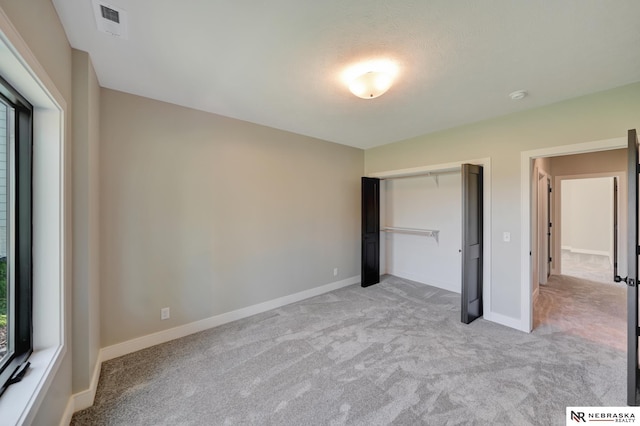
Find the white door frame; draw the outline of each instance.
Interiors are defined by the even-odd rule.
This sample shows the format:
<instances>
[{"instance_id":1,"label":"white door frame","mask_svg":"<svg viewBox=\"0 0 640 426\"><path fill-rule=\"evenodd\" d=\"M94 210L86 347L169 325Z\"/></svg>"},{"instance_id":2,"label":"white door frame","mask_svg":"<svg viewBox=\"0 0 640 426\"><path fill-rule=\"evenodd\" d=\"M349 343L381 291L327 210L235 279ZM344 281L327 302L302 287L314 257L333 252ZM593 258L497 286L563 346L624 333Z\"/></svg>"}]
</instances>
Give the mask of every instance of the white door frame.
<instances>
[{"instance_id":1,"label":"white door frame","mask_svg":"<svg viewBox=\"0 0 640 426\"><path fill-rule=\"evenodd\" d=\"M531 249L531 188L532 164L534 159L538 158L559 156L618 149L627 147L627 137L616 138L582 143L559 146L521 152L521 290L521 316L519 328L523 331L529 332L533 329L532 284L532 276L531 272L532 264L530 253Z\"/></svg>"}]
</instances>

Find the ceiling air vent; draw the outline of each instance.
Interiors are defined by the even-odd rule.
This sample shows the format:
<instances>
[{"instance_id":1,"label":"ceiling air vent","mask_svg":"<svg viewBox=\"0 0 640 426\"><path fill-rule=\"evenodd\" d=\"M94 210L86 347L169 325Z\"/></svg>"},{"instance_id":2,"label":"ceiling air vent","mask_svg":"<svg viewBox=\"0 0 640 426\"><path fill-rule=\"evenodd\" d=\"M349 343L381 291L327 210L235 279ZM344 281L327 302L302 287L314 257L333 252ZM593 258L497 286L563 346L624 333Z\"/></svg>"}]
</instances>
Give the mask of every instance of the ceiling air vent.
<instances>
[{"instance_id":1,"label":"ceiling air vent","mask_svg":"<svg viewBox=\"0 0 640 426\"><path fill-rule=\"evenodd\" d=\"M115 37L125 39L127 38L127 14L125 10L99 0L93 0L94 13L98 30Z\"/></svg>"},{"instance_id":2,"label":"ceiling air vent","mask_svg":"<svg viewBox=\"0 0 640 426\"><path fill-rule=\"evenodd\" d=\"M101 10L101 14L103 18L114 22L118 24L120 23L119 14L119 12L106 6L102 5L100 5Z\"/></svg>"}]
</instances>

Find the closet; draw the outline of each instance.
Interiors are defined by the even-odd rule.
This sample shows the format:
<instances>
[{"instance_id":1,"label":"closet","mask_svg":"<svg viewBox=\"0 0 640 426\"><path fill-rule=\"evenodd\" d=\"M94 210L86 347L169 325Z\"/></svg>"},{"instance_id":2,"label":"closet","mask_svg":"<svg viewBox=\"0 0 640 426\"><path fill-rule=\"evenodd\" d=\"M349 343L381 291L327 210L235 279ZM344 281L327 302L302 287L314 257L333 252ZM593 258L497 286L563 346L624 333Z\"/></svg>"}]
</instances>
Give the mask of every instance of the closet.
<instances>
[{"instance_id":1,"label":"closet","mask_svg":"<svg viewBox=\"0 0 640 426\"><path fill-rule=\"evenodd\" d=\"M459 170L435 175L411 177L385 180L381 182L381 251L380 272L408 279L459 293L461 292L461 254L461 178Z\"/></svg>"},{"instance_id":2,"label":"closet","mask_svg":"<svg viewBox=\"0 0 640 426\"><path fill-rule=\"evenodd\" d=\"M463 322L469 322L482 314L482 166L465 164L460 167L415 175L384 178L362 178L362 287L378 283L381 274L390 274L461 294Z\"/></svg>"}]
</instances>

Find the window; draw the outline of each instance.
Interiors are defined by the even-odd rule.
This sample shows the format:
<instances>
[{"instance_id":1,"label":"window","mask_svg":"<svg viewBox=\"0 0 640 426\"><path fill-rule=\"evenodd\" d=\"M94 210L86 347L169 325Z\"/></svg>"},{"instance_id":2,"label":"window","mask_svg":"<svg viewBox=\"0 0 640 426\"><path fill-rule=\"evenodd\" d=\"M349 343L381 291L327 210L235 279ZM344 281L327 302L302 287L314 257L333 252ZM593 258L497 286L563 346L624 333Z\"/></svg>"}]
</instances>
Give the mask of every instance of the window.
<instances>
[{"instance_id":1,"label":"window","mask_svg":"<svg viewBox=\"0 0 640 426\"><path fill-rule=\"evenodd\" d=\"M70 373L63 365L68 365L70 354L67 336L67 319L70 308L65 305L70 289L70 271L65 267L70 250L68 240L70 233L65 225L69 220L70 205L65 187L67 180L64 173L71 168L65 159L70 158L64 131L68 118L68 109L66 101L24 40L4 13L0 13L0 76L32 105L32 142L33 146L32 169L32 270L32 341L33 351L29 357L30 366L20 383L7 387L0 399L0 424L39 424L50 423L46 416L60 409L63 403L58 392L48 393L52 386L61 389L71 380ZM4 105L12 105L11 99L3 100ZM67 411L69 422L72 409L70 404ZM0 385L5 384L1 376Z\"/></svg>"},{"instance_id":2,"label":"window","mask_svg":"<svg viewBox=\"0 0 640 426\"><path fill-rule=\"evenodd\" d=\"M0 396L24 368L25 363L32 350L32 175L32 107L27 101L2 79L0 79Z\"/></svg>"}]
</instances>

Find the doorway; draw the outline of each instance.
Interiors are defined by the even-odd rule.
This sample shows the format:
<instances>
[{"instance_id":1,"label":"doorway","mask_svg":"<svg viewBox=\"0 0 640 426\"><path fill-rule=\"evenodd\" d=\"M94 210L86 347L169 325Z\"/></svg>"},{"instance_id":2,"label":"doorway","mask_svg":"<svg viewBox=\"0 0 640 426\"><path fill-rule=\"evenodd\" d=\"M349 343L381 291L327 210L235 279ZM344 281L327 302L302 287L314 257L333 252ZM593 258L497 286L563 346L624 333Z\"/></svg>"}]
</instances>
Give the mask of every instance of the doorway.
<instances>
[{"instance_id":1,"label":"doorway","mask_svg":"<svg viewBox=\"0 0 640 426\"><path fill-rule=\"evenodd\" d=\"M627 146L626 137L612 139L527 151L521 153L521 277L521 310L522 314L520 328L528 332L533 330L533 313L534 291L537 287L538 282L533 275L538 273L538 264L535 260L537 251L537 222L531 219L536 219L537 208L535 195L537 185L532 184L536 163L552 158L599 153L606 156L620 155L620 150L625 150ZM561 227L559 213L559 209L553 207L560 203L557 178L554 177L551 207L552 226L551 245L552 258L551 265L551 275L560 274L560 262L554 261L554 255L560 253L560 233ZM585 174L587 166L592 173L602 172L597 168L609 162L595 159L591 157L576 162L575 157L567 162L560 173L549 173L553 176L566 176ZM626 169L626 163L622 169Z\"/></svg>"},{"instance_id":2,"label":"doorway","mask_svg":"<svg viewBox=\"0 0 640 426\"><path fill-rule=\"evenodd\" d=\"M624 351L626 347L626 287L614 281L613 267L616 253L626 254L620 238L614 242L614 219L621 223L626 223L626 199L618 199L614 196L616 183L620 182L626 189L626 149L538 158L534 160L531 187L533 192L531 212L532 245L533 329L540 332L551 329L591 341L598 345ZM618 232L626 235L625 224ZM622 256L622 264L626 264L626 256Z\"/></svg>"},{"instance_id":3,"label":"doorway","mask_svg":"<svg viewBox=\"0 0 640 426\"><path fill-rule=\"evenodd\" d=\"M619 176L607 176L565 179L560 179L561 240L560 267L562 275L575 277L602 283L614 284L614 266L618 252L625 253L620 247L613 247L619 243L614 234L614 222L625 222L613 216L623 210L616 205L618 201L614 192Z\"/></svg>"},{"instance_id":4,"label":"doorway","mask_svg":"<svg viewBox=\"0 0 640 426\"><path fill-rule=\"evenodd\" d=\"M625 245L626 241L626 199L615 199L614 194L614 182L626 189L626 148L587 153L542 157L534 160L531 179L532 199L531 241L532 259L531 271L533 307L534 317L539 295L545 290L547 299L541 301L540 309L544 311L555 305L548 300L555 286L566 290L566 298L583 298L586 304L578 309L584 312L587 319L590 306L599 306L598 286L591 286L592 299L588 299L586 280L596 284L619 286L619 291L623 286L615 283L613 266L619 252L622 268L626 267ZM561 309L553 315L564 318L566 323L571 321L572 310L564 303L565 309ZM616 324L621 310L611 306L611 315L602 319L605 324L609 319ZM619 230L620 237L614 242L614 219L623 225ZM550 319L547 315L538 316L531 329ZM618 329L620 340L624 340L621 327L611 326ZM613 333L604 333L605 338ZM586 291L580 291L582 285Z\"/></svg>"},{"instance_id":5,"label":"doorway","mask_svg":"<svg viewBox=\"0 0 640 426\"><path fill-rule=\"evenodd\" d=\"M627 329L626 336L617 340L627 341L626 355L627 359L627 404L632 405L640 405L640 390L638 386L640 374L638 348L638 317L638 258L639 254L638 221L639 214L638 207L638 183L640 170L639 147L636 129L630 129L628 133L625 155L627 186L627 191L621 191L628 208L622 210L627 212L626 229L621 232L619 226L621 221L617 220L614 230L620 231L618 235L627 237L628 241L626 250L618 250L618 237L613 240L614 247L613 274L615 283L625 282L625 287L618 287L621 292L621 299L614 303L613 309L624 314L621 321L622 329ZM528 188L525 184L525 170L529 175L531 161L537 157L542 157L543 152L547 154L560 152L567 153L571 152L571 146L544 150L532 151L522 153L522 177L523 189L526 194ZM615 140L601 141L588 144L582 144L578 147L584 152L605 151L612 148L622 147L623 138ZM619 268L618 260L614 254L620 252L627 253L627 268ZM591 327L595 322L591 316L575 328ZM614 179L612 187L615 195L619 188L618 183L625 183ZM523 197L523 206L527 207L529 200ZM585 291L581 287L577 293L581 297ZM523 242L527 242L527 233L523 233ZM529 264L523 255L523 266ZM621 274L627 273L625 277L618 276L617 268ZM525 212L523 219L530 219ZM604 301L609 301L609 297L605 297ZM618 217L615 209L614 218ZM624 299L626 299L626 313L625 308ZM600 297L594 300L604 299ZM611 288L615 286L606 286Z\"/></svg>"}]
</instances>

